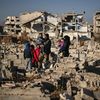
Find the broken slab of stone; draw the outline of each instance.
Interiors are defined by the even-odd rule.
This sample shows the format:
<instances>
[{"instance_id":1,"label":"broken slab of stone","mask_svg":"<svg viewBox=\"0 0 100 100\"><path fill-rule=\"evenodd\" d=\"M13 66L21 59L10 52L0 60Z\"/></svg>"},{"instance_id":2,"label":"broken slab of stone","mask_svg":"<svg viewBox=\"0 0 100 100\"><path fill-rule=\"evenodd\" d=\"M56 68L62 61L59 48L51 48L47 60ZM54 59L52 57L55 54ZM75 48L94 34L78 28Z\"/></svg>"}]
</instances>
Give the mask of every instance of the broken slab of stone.
<instances>
[{"instance_id":1,"label":"broken slab of stone","mask_svg":"<svg viewBox=\"0 0 100 100\"><path fill-rule=\"evenodd\" d=\"M6 84L1 84L1 87L6 88L12 88L16 87L15 83L4 83Z\"/></svg>"},{"instance_id":2,"label":"broken slab of stone","mask_svg":"<svg viewBox=\"0 0 100 100\"><path fill-rule=\"evenodd\" d=\"M66 68L72 68L72 69L76 68L76 64L77 66L76 62L67 62L65 66L63 67Z\"/></svg>"},{"instance_id":3,"label":"broken slab of stone","mask_svg":"<svg viewBox=\"0 0 100 100\"><path fill-rule=\"evenodd\" d=\"M77 100L82 100L80 92L77 92L77 95L74 96L74 99Z\"/></svg>"},{"instance_id":4,"label":"broken slab of stone","mask_svg":"<svg viewBox=\"0 0 100 100\"><path fill-rule=\"evenodd\" d=\"M78 66L80 70L85 68L86 66L85 59L84 61L80 61L78 65Z\"/></svg>"},{"instance_id":5,"label":"broken slab of stone","mask_svg":"<svg viewBox=\"0 0 100 100\"><path fill-rule=\"evenodd\" d=\"M54 92L50 94L50 100L59 100L60 98L60 94L59 96L60 92L61 91L54 91Z\"/></svg>"},{"instance_id":6,"label":"broken slab of stone","mask_svg":"<svg viewBox=\"0 0 100 100\"><path fill-rule=\"evenodd\" d=\"M79 60L85 60L86 58L86 53L79 53L78 56Z\"/></svg>"},{"instance_id":7,"label":"broken slab of stone","mask_svg":"<svg viewBox=\"0 0 100 100\"><path fill-rule=\"evenodd\" d=\"M78 85L82 88L86 88L87 86L87 82L85 81L80 81L80 85Z\"/></svg>"},{"instance_id":8,"label":"broken slab of stone","mask_svg":"<svg viewBox=\"0 0 100 100\"><path fill-rule=\"evenodd\" d=\"M67 94L70 96L72 96L72 93L71 84L69 80L66 85L67 90Z\"/></svg>"},{"instance_id":9,"label":"broken slab of stone","mask_svg":"<svg viewBox=\"0 0 100 100\"><path fill-rule=\"evenodd\" d=\"M75 80L77 82L81 82L79 81L83 79L82 78L81 75L77 74L76 73Z\"/></svg>"},{"instance_id":10,"label":"broken slab of stone","mask_svg":"<svg viewBox=\"0 0 100 100\"><path fill-rule=\"evenodd\" d=\"M60 93L59 96L60 96L60 100L73 100L72 97L73 96L71 96L66 93Z\"/></svg>"}]
</instances>

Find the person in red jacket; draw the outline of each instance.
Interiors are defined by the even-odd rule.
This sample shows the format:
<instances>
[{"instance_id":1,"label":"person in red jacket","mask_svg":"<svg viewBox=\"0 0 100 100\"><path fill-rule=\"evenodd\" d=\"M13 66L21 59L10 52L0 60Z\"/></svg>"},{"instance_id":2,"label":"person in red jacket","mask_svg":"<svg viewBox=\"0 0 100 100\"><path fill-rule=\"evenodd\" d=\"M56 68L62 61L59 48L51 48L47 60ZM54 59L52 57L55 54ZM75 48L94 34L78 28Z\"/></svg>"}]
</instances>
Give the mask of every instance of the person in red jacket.
<instances>
[{"instance_id":1,"label":"person in red jacket","mask_svg":"<svg viewBox=\"0 0 100 100\"><path fill-rule=\"evenodd\" d=\"M32 65L37 68L38 68L39 58L41 50L41 48L37 43L36 48L32 45L31 46L32 59Z\"/></svg>"}]
</instances>

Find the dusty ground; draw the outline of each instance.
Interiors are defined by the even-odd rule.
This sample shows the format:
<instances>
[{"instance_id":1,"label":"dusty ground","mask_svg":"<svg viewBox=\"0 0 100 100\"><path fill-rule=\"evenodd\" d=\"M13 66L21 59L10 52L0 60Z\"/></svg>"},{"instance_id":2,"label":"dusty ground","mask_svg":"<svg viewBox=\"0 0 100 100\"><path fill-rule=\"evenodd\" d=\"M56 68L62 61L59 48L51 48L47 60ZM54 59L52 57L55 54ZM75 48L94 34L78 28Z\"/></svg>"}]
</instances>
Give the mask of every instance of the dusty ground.
<instances>
[{"instance_id":1,"label":"dusty ground","mask_svg":"<svg viewBox=\"0 0 100 100\"><path fill-rule=\"evenodd\" d=\"M0 88L0 100L49 100L49 97L43 97L43 95L39 90L39 88L36 88L32 89L34 88L24 89L19 88L11 89L6 89L8 88L4 89Z\"/></svg>"}]
</instances>

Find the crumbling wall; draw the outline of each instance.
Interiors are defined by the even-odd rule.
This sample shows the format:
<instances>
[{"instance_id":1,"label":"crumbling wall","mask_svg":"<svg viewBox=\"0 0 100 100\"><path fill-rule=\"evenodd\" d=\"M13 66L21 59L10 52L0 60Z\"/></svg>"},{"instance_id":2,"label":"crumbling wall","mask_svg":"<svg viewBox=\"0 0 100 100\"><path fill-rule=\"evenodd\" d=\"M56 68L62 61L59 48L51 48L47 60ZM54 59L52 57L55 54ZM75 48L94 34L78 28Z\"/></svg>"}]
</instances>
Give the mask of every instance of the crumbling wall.
<instances>
[{"instance_id":1,"label":"crumbling wall","mask_svg":"<svg viewBox=\"0 0 100 100\"><path fill-rule=\"evenodd\" d=\"M3 43L7 43L5 44L11 43L11 36L7 36L4 35L0 36L0 41L1 45Z\"/></svg>"}]
</instances>

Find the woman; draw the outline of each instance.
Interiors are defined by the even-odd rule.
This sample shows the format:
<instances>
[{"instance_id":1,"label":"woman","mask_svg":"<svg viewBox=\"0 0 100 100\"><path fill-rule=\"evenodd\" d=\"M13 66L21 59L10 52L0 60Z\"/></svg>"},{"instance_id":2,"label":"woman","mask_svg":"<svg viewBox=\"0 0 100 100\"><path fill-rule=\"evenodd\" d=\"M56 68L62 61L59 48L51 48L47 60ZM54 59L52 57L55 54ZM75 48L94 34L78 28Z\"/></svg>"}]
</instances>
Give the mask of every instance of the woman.
<instances>
[{"instance_id":1,"label":"woman","mask_svg":"<svg viewBox=\"0 0 100 100\"><path fill-rule=\"evenodd\" d=\"M44 55L46 62L49 61L49 56L51 52L51 40L49 38L49 34L45 34L44 37Z\"/></svg>"},{"instance_id":2,"label":"woman","mask_svg":"<svg viewBox=\"0 0 100 100\"><path fill-rule=\"evenodd\" d=\"M69 55L69 51L70 41L70 37L66 35L65 37L64 35L64 42L62 47L60 48L59 53L61 53L62 52L64 57L68 57Z\"/></svg>"}]
</instances>

